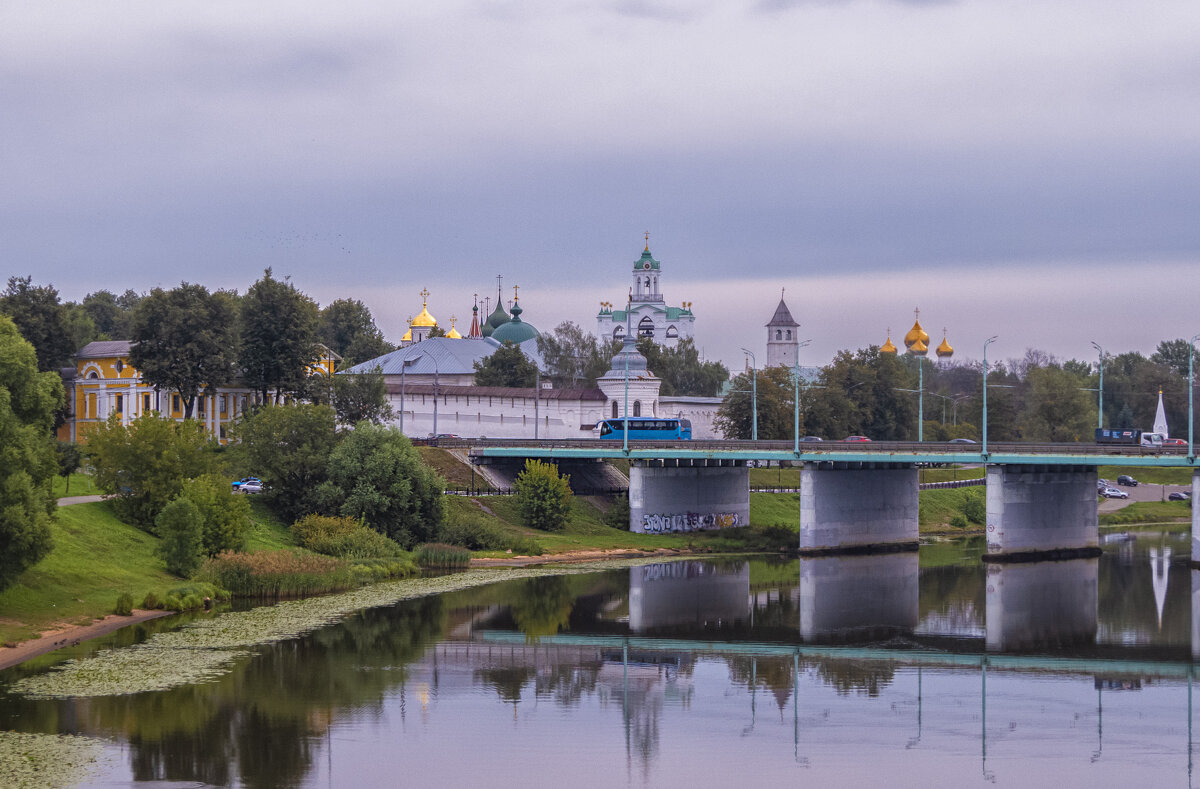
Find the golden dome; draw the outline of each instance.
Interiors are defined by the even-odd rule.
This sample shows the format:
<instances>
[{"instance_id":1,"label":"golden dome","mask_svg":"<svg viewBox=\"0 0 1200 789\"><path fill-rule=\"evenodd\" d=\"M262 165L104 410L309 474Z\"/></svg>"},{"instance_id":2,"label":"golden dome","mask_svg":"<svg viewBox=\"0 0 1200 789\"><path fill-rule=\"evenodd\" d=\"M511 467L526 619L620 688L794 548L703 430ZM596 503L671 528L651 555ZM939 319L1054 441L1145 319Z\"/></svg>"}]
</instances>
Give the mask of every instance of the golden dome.
<instances>
[{"instance_id":1,"label":"golden dome","mask_svg":"<svg viewBox=\"0 0 1200 789\"><path fill-rule=\"evenodd\" d=\"M463 339L463 337L455 328L456 317L452 315L450 319L451 321L451 327L445 336L449 339Z\"/></svg>"},{"instance_id":2,"label":"golden dome","mask_svg":"<svg viewBox=\"0 0 1200 789\"><path fill-rule=\"evenodd\" d=\"M928 345L923 341L917 338L917 341L908 346L908 354L923 356L928 353Z\"/></svg>"},{"instance_id":3,"label":"golden dome","mask_svg":"<svg viewBox=\"0 0 1200 789\"><path fill-rule=\"evenodd\" d=\"M424 288L421 292L423 299L423 307L421 313L412 321L411 326L416 327L432 327L437 326L437 320L427 311L427 299L429 292Z\"/></svg>"},{"instance_id":4,"label":"golden dome","mask_svg":"<svg viewBox=\"0 0 1200 789\"><path fill-rule=\"evenodd\" d=\"M892 342L890 338L890 330L889 328L887 340L880 348L880 353L897 354L897 347Z\"/></svg>"},{"instance_id":5,"label":"golden dome","mask_svg":"<svg viewBox=\"0 0 1200 789\"><path fill-rule=\"evenodd\" d=\"M918 342L924 346L924 350L927 351L930 338L929 334L922 328L918 320L916 320L911 330L904 336L904 343L910 350Z\"/></svg>"},{"instance_id":6,"label":"golden dome","mask_svg":"<svg viewBox=\"0 0 1200 789\"><path fill-rule=\"evenodd\" d=\"M954 351L953 347L948 342L946 338L945 328L942 342L936 349L936 353L939 358L948 358L953 355Z\"/></svg>"},{"instance_id":7,"label":"golden dome","mask_svg":"<svg viewBox=\"0 0 1200 789\"><path fill-rule=\"evenodd\" d=\"M412 342L412 332L411 328L402 336L402 342Z\"/></svg>"}]
</instances>

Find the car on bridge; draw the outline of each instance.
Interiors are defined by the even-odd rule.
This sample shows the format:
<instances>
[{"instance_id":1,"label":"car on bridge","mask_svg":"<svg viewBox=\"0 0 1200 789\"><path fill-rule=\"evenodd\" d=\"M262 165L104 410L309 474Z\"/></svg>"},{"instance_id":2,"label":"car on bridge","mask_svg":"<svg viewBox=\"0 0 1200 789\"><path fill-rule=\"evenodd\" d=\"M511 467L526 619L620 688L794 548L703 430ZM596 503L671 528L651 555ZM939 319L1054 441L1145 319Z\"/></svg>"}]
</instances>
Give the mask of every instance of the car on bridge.
<instances>
[{"instance_id":1,"label":"car on bridge","mask_svg":"<svg viewBox=\"0 0 1200 789\"><path fill-rule=\"evenodd\" d=\"M1172 446L1187 446L1187 442L1180 438L1165 438L1162 442L1163 447Z\"/></svg>"},{"instance_id":2,"label":"car on bridge","mask_svg":"<svg viewBox=\"0 0 1200 789\"><path fill-rule=\"evenodd\" d=\"M952 444L976 444L977 442L971 439L967 438L956 438L948 441L947 443Z\"/></svg>"},{"instance_id":3,"label":"car on bridge","mask_svg":"<svg viewBox=\"0 0 1200 789\"><path fill-rule=\"evenodd\" d=\"M821 442L824 440L820 437L816 436L804 436L799 439L801 443L808 443Z\"/></svg>"},{"instance_id":4,"label":"car on bridge","mask_svg":"<svg viewBox=\"0 0 1200 789\"><path fill-rule=\"evenodd\" d=\"M871 442L871 439L867 437L858 435L853 435L847 437L843 439L843 442Z\"/></svg>"},{"instance_id":5,"label":"car on bridge","mask_svg":"<svg viewBox=\"0 0 1200 789\"><path fill-rule=\"evenodd\" d=\"M1106 498L1112 498L1129 499L1129 494L1127 492L1115 487L1106 487L1099 493Z\"/></svg>"}]
</instances>

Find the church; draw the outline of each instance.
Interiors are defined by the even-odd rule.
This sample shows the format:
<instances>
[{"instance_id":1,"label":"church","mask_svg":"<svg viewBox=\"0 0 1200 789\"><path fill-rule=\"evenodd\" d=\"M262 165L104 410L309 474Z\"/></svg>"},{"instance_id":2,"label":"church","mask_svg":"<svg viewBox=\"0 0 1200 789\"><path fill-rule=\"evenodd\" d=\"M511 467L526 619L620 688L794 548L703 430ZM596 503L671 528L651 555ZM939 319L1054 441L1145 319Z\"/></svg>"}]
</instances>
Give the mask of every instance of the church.
<instances>
[{"instance_id":1,"label":"church","mask_svg":"<svg viewBox=\"0 0 1200 789\"><path fill-rule=\"evenodd\" d=\"M678 307L667 306L662 289L661 263L653 257L649 249L647 232L646 246L640 258L633 263L631 287L626 302L626 309L614 309L613 302L602 302L597 319L597 338L622 340L629 326L637 337L649 337L662 346L673 347L682 339L693 338L695 317L691 308L691 302L684 302Z\"/></svg>"}]
</instances>

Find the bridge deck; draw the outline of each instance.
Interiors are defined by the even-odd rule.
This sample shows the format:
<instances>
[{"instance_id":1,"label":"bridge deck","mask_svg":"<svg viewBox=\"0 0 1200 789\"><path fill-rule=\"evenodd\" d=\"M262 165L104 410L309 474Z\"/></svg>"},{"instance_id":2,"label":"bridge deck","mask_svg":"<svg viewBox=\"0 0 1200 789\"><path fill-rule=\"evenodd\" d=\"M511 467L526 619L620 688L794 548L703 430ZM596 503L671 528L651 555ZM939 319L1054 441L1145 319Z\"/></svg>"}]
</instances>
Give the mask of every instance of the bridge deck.
<instances>
[{"instance_id":1,"label":"bridge deck","mask_svg":"<svg viewBox=\"0 0 1200 789\"><path fill-rule=\"evenodd\" d=\"M797 454L791 441L630 441L628 454L623 450L621 442L609 440L438 439L427 442L442 447L467 449L473 457L492 458L593 459L770 461L905 464L964 464L1114 466L1196 468L1196 457L1188 457L1186 447L1154 448L1122 445L989 443L989 453L984 455L979 444L955 444L903 442L874 442L846 443L838 442L802 443Z\"/></svg>"}]
</instances>

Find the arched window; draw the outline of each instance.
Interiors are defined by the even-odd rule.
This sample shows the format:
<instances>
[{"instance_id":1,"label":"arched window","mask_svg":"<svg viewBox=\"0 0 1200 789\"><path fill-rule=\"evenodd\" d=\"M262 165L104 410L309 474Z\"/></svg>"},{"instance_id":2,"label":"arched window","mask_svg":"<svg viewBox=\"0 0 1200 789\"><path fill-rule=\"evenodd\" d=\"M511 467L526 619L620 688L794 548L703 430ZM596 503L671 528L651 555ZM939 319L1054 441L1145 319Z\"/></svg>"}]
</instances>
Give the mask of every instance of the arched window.
<instances>
[{"instance_id":1,"label":"arched window","mask_svg":"<svg viewBox=\"0 0 1200 789\"><path fill-rule=\"evenodd\" d=\"M613 401L612 406L612 418L619 418L618 407L618 403L615 401Z\"/></svg>"},{"instance_id":2,"label":"arched window","mask_svg":"<svg viewBox=\"0 0 1200 789\"><path fill-rule=\"evenodd\" d=\"M782 331L777 329L775 333L775 338L777 341L782 339Z\"/></svg>"},{"instance_id":3,"label":"arched window","mask_svg":"<svg viewBox=\"0 0 1200 789\"><path fill-rule=\"evenodd\" d=\"M651 280L648 276L645 281L645 287L647 292L649 292L651 288Z\"/></svg>"},{"instance_id":4,"label":"arched window","mask_svg":"<svg viewBox=\"0 0 1200 789\"><path fill-rule=\"evenodd\" d=\"M786 339L791 341L792 337L792 333L790 329L786 330Z\"/></svg>"},{"instance_id":5,"label":"arched window","mask_svg":"<svg viewBox=\"0 0 1200 789\"><path fill-rule=\"evenodd\" d=\"M619 325L614 328L613 333L613 339L619 340L623 338L624 332L624 326Z\"/></svg>"},{"instance_id":6,"label":"arched window","mask_svg":"<svg viewBox=\"0 0 1200 789\"><path fill-rule=\"evenodd\" d=\"M89 379L94 379L98 378L97 372L94 370L90 370L87 375L88 380Z\"/></svg>"},{"instance_id":7,"label":"arched window","mask_svg":"<svg viewBox=\"0 0 1200 789\"><path fill-rule=\"evenodd\" d=\"M638 325L638 332L639 336L649 337L653 337L655 329L654 321L648 316L641 319Z\"/></svg>"},{"instance_id":8,"label":"arched window","mask_svg":"<svg viewBox=\"0 0 1200 789\"><path fill-rule=\"evenodd\" d=\"M641 405L640 401L635 400L633 406L633 417L641 417Z\"/></svg>"},{"instance_id":9,"label":"arched window","mask_svg":"<svg viewBox=\"0 0 1200 789\"><path fill-rule=\"evenodd\" d=\"M668 339L676 339L679 335L677 328L673 324L667 328L665 335Z\"/></svg>"}]
</instances>

